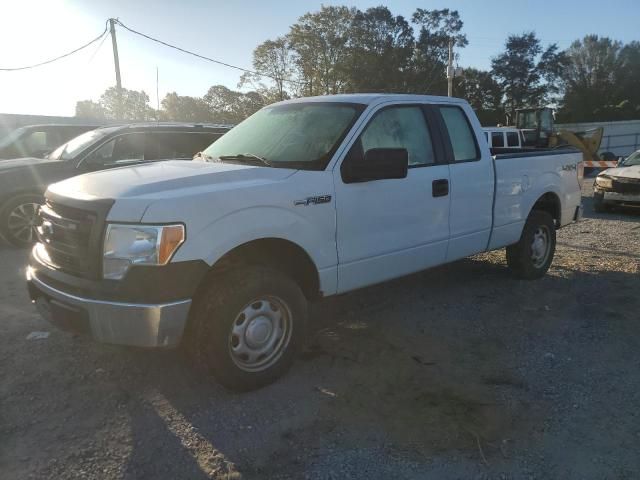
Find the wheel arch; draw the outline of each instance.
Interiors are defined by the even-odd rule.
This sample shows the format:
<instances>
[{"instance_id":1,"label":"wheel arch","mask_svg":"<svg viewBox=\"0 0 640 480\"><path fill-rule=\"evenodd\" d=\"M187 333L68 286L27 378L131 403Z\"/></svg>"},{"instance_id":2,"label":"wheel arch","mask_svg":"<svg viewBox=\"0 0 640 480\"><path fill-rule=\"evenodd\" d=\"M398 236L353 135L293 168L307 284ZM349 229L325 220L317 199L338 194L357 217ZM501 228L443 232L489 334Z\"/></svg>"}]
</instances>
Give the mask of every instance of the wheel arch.
<instances>
[{"instance_id":1,"label":"wheel arch","mask_svg":"<svg viewBox=\"0 0 640 480\"><path fill-rule=\"evenodd\" d=\"M307 251L299 245L290 240L276 237L266 237L248 241L233 248L222 255L219 259L214 262L202 283L202 285L214 278L233 268L252 265L260 265L273 268L291 277L300 287L306 298L311 301L322 296L319 271L316 265Z\"/></svg>"},{"instance_id":2,"label":"wheel arch","mask_svg":"<svg viewBox=\"0 0 640 480\"><path fill-rule=\"evenodd\" d=\"M562 209L561 208L561 201L557 193L552 191L548 191L541 195L534 203L530 210L530 213L535 210L547 212L551 215L557 228L560 226Z\"/></svg>"}]
</instances>

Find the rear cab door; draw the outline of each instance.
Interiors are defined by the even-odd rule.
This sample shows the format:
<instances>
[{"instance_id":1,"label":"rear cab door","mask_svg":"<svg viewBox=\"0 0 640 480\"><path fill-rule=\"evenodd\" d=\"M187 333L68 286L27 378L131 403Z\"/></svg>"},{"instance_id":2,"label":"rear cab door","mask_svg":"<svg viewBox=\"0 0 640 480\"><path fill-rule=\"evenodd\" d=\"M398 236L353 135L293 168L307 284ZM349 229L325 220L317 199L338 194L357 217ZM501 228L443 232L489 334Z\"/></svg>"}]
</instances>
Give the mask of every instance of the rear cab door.
<instances>
[{"instance_id":1,"label":"rear cab door","mask_svg":"<svg viewBox=\"0 0 640 480\"><path fill-rule=\"evenodd\" d=\"M334 170L337 222L338 276L338 291L343 292L415 272L445 262L449 231L449 170L437 121L432 107L418 103L394 103L381 105L369 112L347 148L347 154ZM388 179L349 184L342 175L340 167L356 158L363 158L365 151L372 148L406 148L409 154L409 165L407 177L402 179Z\"/></svg>"},{"instance_id":2,"label":"rear cab door","mask_svg":"<svg viewBox=\"0 0 640 480\"><path fill-rule=\"evenodd\" d=\"M451 261L484 251L487 247L492 227L494 190L495 186L493 162L488 148L484 147L482 140L483 131L475 115L467 103L447 103L436 106L444 137L444 146L449 167L450 181L450 203L449 226L450 236L446 260ZM498 137L504 142L503 131L490 133L494 143Z\"/></svg>"}]
</instances>

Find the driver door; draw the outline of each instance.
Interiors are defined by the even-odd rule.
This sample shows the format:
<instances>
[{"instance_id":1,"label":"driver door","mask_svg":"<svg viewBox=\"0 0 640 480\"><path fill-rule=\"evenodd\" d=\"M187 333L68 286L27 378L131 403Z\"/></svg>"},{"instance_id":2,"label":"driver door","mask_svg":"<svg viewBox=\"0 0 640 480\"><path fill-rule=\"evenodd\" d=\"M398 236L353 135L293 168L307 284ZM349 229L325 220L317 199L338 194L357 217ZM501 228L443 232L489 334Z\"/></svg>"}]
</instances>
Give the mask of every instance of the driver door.
<instances>
[{"instance_id":1,"label":"driver door","mask_svg":"<svg viewBox=\"0 0 640 480\"><path fill-rule=\"evenodd\" d=\"M364 158L364 153L370 148L405 148L410 156L407 178L378 180L359 183L346 183L339 168L334 169L337 217L338 291L343 292L415 272L445 262L449 235L449 197L448 193L449 169L433 115L427 106L419 105L395 105L382 108L374 113L342 163Z\"/></svg>"}]
</instances>

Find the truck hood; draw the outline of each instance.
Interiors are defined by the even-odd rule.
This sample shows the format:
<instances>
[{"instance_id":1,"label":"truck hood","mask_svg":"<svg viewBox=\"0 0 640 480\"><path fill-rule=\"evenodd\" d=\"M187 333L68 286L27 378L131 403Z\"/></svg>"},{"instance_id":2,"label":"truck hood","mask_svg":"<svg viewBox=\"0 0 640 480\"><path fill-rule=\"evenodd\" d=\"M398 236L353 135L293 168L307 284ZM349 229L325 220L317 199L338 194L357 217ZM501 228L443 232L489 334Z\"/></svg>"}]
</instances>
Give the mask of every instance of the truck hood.
<instances>
[{"instance_id":1,"label":"truck hood","mask_svg":"<svg viewBox=\"0 0 640 480\"><path fill-rule=\"evenodd\" d=\"M39 158L27 157L26 158L8 159L9 160L0 159L0 173L5 171L14 170L20 168L28 167L45 163L54 163L59 161L57 160L51 160Z\"/></svg>"},{"instance_id":2,"label":"truck hood","mask_svg":"<svg viewBox=\"0 0 640 480\"><path fill-rule=\"evenodd\" d=\"M611 168L606 170L601 173L601 175L606 175L612 177L618 177L636 179L640 180L640 165L633 165L635 166L621 167Z\"/></svg>"},{"instance_id":3,"label":"truck hood","mask_svg":"<svg viewBox=\"0 0 640 480\"><path fill-rule=\"evenodd\" d=\"M151 200L177 195L179 190L201 187L209 189L230 187L234 184L243 184L253 182L277 181L286 178L296 171L289 169L271 168L215 162L211 163L196 161L183 161L175 160L113 169L77 176L49 186L49 191L62 196L80 199L107 198L111 199L144 198Z\"/></svg>"}]
</instances>

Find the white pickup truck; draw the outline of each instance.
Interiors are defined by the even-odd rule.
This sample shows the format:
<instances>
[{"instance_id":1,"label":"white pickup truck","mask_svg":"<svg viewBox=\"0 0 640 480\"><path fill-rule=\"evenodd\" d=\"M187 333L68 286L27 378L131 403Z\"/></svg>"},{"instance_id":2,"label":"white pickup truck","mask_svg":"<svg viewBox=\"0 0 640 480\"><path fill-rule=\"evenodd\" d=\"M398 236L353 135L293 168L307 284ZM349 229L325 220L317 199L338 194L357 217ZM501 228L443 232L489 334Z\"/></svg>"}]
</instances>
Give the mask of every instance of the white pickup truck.
<instances>
[{"instance_id":1,"label":"white pickup truck","mask_svg":"<svg viewBox=\"0 0 640 480\"><path fill-rule=\"evenodd\" d=\"M273 381L287 369L304 338L309 302L381 282L482 252L506 247L508 264L518 278L533 279L545 274L554 256L556 230L581 216L581 153L570 150L506 153L492 157L479 122L465 100L429 96L360 94L295 99L265 107L230 131L191 162L172 161L85 174L50 186L40 211L39 242L32 251L27 276L30 295L44 317L61 326L89 333L100 342L148 347L186 345L197 362L213 372L221 383L235 390L253 389Z\"/></svg>"}]
</instances>

